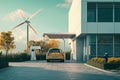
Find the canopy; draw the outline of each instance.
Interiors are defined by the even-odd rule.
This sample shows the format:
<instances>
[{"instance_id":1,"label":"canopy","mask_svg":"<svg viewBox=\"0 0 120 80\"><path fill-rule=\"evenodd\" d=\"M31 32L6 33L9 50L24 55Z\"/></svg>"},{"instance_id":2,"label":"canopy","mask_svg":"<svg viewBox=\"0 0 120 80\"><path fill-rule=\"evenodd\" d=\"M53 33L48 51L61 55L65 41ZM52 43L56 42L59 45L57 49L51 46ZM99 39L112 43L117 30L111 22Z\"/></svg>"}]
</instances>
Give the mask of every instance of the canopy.
<instances>
[{"instance_id":1,"label":"canopy","mask_svg":"<svg viewBox=\"0 0 120 80\"><path fill-rule=\"evenodd\" d=\"M43 37L47 37L53 39L53 38L56 39L63 39L74 38L75 36L75 34L65 33L45 33L44 32Z\"/></svg>"}]
</instances>

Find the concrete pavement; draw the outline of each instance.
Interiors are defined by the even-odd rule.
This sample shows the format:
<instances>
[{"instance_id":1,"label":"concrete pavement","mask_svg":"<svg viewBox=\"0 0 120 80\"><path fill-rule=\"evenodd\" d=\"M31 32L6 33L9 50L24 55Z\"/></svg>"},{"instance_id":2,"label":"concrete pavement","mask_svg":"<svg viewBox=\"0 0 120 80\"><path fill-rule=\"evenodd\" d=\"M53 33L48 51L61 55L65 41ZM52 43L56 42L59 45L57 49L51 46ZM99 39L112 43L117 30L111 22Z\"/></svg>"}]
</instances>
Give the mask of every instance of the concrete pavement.
<instances>
[{"instance_id":1,"label":"concrete pavement","mask_svg":"<svg viewBox=\"0 0 120 80\"><path fill-rule=\"evenodd\" d=\"M68 62L62 63L56 62L48 63L45 61L27 61L29 62L24 62L12 63L8 64L11 66L7 68L5 68L0 70L0 80L120 80L120 75L118 74L109 73L103 72L93 68L87 66L82 63L72 63Z\"/></svg>"}]
</instances>

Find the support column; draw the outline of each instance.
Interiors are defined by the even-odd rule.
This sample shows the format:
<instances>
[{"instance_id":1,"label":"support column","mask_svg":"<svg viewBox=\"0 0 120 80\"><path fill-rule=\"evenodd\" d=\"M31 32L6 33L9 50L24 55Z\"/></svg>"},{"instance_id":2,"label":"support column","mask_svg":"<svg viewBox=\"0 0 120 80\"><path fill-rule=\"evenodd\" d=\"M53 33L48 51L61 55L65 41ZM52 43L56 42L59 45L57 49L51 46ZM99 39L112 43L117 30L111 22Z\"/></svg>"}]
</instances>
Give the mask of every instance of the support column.
<instances>
[{"instance_id":1,"label":"support column","mask_svg":"<svg viewBox=\"0 0 120 80\"><path fill-rule=\"evenodd\" d=\"M115 53L114 46L114 34L113 36L113 57L115 57Z\"/></svg>"},{"instance_id":2,"label":"support column","mask_svg":"<svg viewBox=\"0 0 120 80\"><path fill-rule=\"evenodd\" d=\"M98 41L97 36L99 35L96 35L96 57L98 57Z\"/></svg>"},{"instance_id":3,"label":"support column","mask_svg":"<svg viewBox=\"0 0 120 80\"><path fill-rule=\"evenodd\" d=\"M89 59L90 51L90 47L89 42L90 38L88 34L86 38L87 48L87 54L86 55L88 61Z\"/></svg>"},{"instance_id":4,"label":"support column","mask_svg":"<svg viewBox=\"0 0 120 80\"><path fill-rule=\"evenodd\" d=\"M63 37L64 45L64 60L66 60L66 56L65 49L66 45L65 47L65 39Z\"/></svg>"},{"instance_id":5,"label":"support column","mask_svg":"<svg viewBox=\"0 0 120 80\"><path fill-rule=\"evenodd\" d=\"M29 50L28 52L28 47L29 37L29 27L27 23L27 46L26 44L27 52L28 54Z\"/></svg>"},{"instance_id":6,"label":"support column","mask_svg":"<svg viewBox=\"0 0 120 80\"><path fill-rule=\"evenodd\" d=\"M86 38L87 37L84 37L84 41L83 48L83 60L85 63L85 59L86 49L86 40L85 42Z\"/></svg>"}]
</instances>

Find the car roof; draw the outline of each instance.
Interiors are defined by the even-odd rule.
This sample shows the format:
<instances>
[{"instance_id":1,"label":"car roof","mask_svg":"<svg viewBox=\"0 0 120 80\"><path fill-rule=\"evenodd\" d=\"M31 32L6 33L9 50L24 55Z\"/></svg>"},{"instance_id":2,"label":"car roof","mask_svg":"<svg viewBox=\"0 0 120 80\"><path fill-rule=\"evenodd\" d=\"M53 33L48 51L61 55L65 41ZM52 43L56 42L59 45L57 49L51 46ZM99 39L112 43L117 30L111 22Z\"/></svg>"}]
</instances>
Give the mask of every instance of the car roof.
<instances>
[{"instance_id":1,"label":"car roof","mask_svg":"<svg viewBox=\"0 0 120 80\"><path fill-rule=\"evenodd\" d=\"M59 48L51 48L48 50L55 49L59 49L62 50Z\"/></svg>"}]
</instances>

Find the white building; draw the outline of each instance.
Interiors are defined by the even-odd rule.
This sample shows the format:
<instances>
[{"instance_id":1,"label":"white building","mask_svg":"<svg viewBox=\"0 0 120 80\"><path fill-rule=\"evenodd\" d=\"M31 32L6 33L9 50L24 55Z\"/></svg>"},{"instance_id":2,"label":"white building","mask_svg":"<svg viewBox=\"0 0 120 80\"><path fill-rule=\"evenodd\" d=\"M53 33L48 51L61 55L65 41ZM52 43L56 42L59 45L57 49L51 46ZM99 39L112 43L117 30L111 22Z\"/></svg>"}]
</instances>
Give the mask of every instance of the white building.
<instances>
[{"instance_id":1,"label":"white building","mask_svg":"<svg viewBox=\"0 0 120 80\"><path fill-rule=\"evenodd\" d=\"M77 34L76 35L76 37L70 40L72 52L72 59L83 62L81 61L86 61L93 57L104 57L102 56L106 53L108 53L110 57L120 57L120 0L73 0L73 2L69 12L69 33Z\"/></svg>"}]
</instances>

